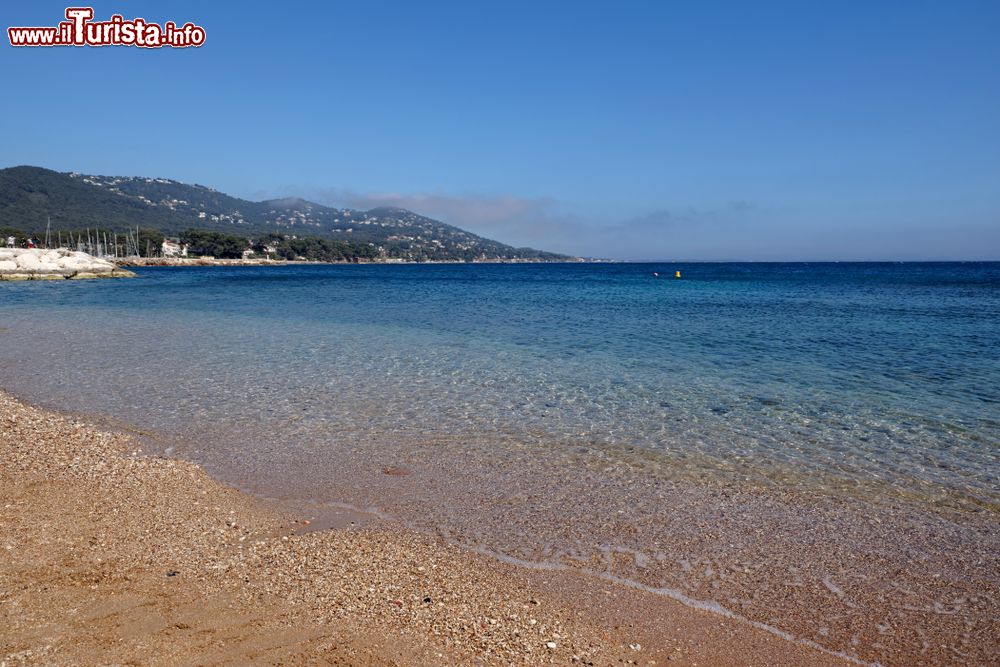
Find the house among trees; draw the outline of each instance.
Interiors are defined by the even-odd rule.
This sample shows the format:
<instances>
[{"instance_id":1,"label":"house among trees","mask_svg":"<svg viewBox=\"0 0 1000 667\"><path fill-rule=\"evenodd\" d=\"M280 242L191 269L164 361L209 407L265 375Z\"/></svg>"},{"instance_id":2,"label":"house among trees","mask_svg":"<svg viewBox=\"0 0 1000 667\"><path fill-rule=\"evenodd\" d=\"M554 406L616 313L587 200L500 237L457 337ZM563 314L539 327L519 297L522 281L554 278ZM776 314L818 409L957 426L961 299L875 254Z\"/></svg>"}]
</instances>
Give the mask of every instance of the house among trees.
<instances>
[{"instance_id":1,"label":"house among trees","mask_svg":"<svg viewBox=\"0 0 1000 667\"><path fill-rule=\"evenodd\" d=\"M188 257L188 245L184 244L164 238L161 247L162 257Z\"/></svg>"}]
</instances>

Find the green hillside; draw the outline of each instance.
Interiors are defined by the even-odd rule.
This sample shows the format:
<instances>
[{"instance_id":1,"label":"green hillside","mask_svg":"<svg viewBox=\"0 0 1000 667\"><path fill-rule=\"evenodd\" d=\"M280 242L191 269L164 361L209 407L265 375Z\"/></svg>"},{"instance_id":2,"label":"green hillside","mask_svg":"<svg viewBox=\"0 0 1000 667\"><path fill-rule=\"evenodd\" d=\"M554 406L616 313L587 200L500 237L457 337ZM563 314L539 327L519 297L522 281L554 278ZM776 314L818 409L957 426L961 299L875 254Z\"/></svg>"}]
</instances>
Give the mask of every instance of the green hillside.
<instances>
[{"instance_id":1,"label":"green hillside","mask_svg":"<svg viewBox=\"0 0 1000 667\"><path fill-rule=\"evenodd\" d=\"M256 202L233 197L207 187L158 178L99 176L57 172L39 167L21 166L0 170L0 229L20 230L29 235L42 236L49 220L52 230L73 231L92 229L118 233L139 227L175 237L190 230L210 231L250 239L272 234L290 240L314 239L338 247L369 248L359 255L414 260L515 260L557 261L569 259L563 255L526 248L517 248L472 234L454 226L403 209L384 207L365 211L333 208L296 198Z\"/></svg>"}]
</instances>

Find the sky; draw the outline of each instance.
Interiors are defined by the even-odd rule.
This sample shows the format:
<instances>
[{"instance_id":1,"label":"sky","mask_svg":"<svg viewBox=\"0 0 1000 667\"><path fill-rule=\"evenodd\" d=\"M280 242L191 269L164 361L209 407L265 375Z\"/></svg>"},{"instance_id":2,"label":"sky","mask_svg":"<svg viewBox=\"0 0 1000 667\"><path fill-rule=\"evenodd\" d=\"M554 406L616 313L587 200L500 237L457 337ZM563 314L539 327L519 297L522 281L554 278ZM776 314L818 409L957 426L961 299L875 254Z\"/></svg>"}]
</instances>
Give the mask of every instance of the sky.
<instances>
[{"instance_id":1,"label":"sky","mask_svg":"<svg viewBox=\"0 0 1000 667\"><path fill-rule=\"evenodd\" d=\"M1000 260L1000 1L791 2L435 2L166 2L93 0L96 20L116 13L157 23L190 21L206 29L206 43L198 49L78 48L11 48L5 34L0 49L0 167L26 164L86 173L167 177L252 199L299 196L329 205L368 208L384 204L404 207L506 243L578 255L635 260ZM66 3L5 0L0 10L3 26L53 26L63 19Z\"/></svg>"}]
</instances>

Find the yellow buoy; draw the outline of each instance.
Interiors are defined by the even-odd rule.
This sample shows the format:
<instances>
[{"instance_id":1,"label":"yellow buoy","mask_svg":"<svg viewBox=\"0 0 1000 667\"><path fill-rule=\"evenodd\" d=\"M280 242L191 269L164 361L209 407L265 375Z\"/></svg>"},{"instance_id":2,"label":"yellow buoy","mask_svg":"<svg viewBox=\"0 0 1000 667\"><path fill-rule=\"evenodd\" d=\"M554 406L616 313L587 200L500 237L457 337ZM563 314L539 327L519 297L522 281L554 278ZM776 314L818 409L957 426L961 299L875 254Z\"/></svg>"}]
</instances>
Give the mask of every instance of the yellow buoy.
<instances>
[{"instance_id":1,"label":"yellow buoy","mask_svg":"<svg viewBox=\"0 0 1000 667\"><path fill-rule=\"evenodd\" d=\"M677 278L681 278L681 273L679 270L675 272L675 277Z\"/></svg>"}]
</instances>

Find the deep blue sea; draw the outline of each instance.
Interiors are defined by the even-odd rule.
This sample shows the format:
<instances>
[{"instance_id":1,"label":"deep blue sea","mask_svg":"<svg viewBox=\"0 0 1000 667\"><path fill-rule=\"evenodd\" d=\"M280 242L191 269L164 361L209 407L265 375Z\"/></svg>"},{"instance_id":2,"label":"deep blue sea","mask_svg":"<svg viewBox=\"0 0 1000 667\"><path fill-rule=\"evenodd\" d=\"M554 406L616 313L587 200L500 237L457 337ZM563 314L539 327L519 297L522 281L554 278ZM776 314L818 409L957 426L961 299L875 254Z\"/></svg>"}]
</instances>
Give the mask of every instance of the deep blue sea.
<instances>
[{"instance_id":1,"label":"deep blue sea","mask_svg":"<svg viewBox=\"0 0 1000 667\"><path fill-rule=\"evenodd\" d=\"M870 519L888 526L850 539L945 545L925 548L933 568L966 572L937 549L993 549L1000 498L1000 263L664 263L516 265L372 265L139 269L136 280L0 283L0 386L39 404L109 416L158 433L161 449L197 460L224 479L264 495L320 506L341 503L391 515L475 548L526 561L568 562L724 606L837 649L850 644L827 619L791 629L764 595L759 612L721 572L760 566L789 576L782 559L751 533L795 524L808 509L816 523L843 537ZM838 600L853 575L828 564L814 572L817 592ZM705 526L730 526L727 535L705 547ZM980 586L996 584L997 572L979 562ZM790 531L781 553L808 548Z\"/></svg>"}]
</instances>

